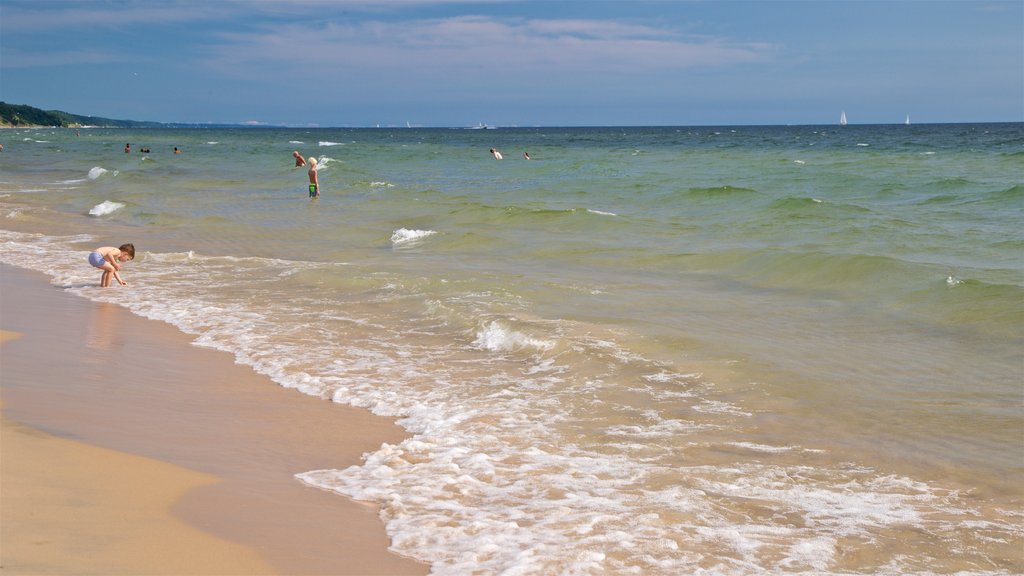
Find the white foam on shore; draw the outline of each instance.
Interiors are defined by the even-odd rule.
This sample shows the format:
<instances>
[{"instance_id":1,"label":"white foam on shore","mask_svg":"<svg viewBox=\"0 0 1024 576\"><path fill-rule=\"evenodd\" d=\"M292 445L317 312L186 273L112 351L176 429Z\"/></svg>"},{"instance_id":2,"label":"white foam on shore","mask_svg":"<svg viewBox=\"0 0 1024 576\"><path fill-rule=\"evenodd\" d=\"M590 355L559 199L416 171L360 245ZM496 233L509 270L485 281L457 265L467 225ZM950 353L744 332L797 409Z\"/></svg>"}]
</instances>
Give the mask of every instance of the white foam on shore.
<instances>
[{"instance_id":1,"label":"white foam on shore","mask_svg":"<svg viewBox=\"0 0 1024 576\"><path fill-rule=\"evenodd\" d=\"M755 435L742 433L750 412L708 395L711 387L699 374L649 360L606 334L593 335L560 323L487 318L453 333L446 315L435 333L410 318L407 307L388 317L393 305L413 299L401 276L332 263L179 253L150 255L129 267L131 289L97 289L80 246L88 237L49 237L0 230L0 262L47 272L56 283L90 299L119 304L144 317L163 320L196 337L196 344L228 351L243 364L289 388L396 417L415 437L372 451L360 466L297 473L305 483L379 505L395 551L431 564L433 574L707 574L844 573L835 564L852 552L868 556L908 534L934 548L953 542L967 554L981 538L1020 537L1019 510L1006 514L1007 522L989 522L974 509L979 503L943 488L849 463L834 463L822 454L759 443ZM703 430L712 429L718 441L751 453L703 466L695 447ZM930 574L928 554L907 553L876 571ZM299 288L329 284L358 275L358 294ZM491 302L478 292L461 297ZM449 299L436 308L454 307Z\"/></svg>"},{"instance_id":2,"label":"white foam on shore","mask_svg":"<svg viewBox=\"0 0 1024 576\"><path fill-rule=\"evenodd\" d=\"M782 453L794 450L799 450L799 448L788 446L774 446L745 442L729 442L728 445L747 450L756 452L773 453Z\"/></svg>"},{"instance_id":3,"label":"white foam on shore","mask_svg":"<svg viewBox=\"0 0 1024 576\"><path fill-rule=\"evenodd\" d=\"M112 201L105 201L88 210L91 216L101 216L110 214L124 207L126 204Z\"/></svg>"}]
</instances>

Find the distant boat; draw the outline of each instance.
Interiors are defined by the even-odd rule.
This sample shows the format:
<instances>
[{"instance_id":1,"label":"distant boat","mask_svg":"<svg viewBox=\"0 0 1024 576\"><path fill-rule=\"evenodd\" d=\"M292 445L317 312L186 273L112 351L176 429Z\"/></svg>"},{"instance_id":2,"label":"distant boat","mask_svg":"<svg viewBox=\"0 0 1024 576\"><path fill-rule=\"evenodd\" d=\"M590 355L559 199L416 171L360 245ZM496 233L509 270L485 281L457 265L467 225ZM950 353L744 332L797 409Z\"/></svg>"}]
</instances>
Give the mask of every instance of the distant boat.
<instances>
[{"instance_id":1,"label":"distant boat","mask_svg":"<svg viewBox=\"0 0 1024 576\"><path fill-rule=\"evenodd\" d=\"M909 126L911 123L910 119L909 114L906 116L905 125Z\"/></svg>"},{"instance_id":2,"label":"distant boat","mask_svg":"<svg viewBox=\"0 0 1024 576\"><path fill-rule=\"evenodd\" d=\"M846 126L847 124L847 118L844 110L841 112L840 121L840 126Z\"/></svg>"}]
</instances>

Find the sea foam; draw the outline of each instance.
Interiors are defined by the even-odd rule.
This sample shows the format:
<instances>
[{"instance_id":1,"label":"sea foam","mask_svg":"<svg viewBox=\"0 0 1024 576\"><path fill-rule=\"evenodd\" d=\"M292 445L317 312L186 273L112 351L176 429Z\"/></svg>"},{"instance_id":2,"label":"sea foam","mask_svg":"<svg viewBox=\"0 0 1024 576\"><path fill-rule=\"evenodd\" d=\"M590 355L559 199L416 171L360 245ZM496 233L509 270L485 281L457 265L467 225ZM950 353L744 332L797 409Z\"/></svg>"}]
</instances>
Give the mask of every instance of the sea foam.
<instances>
[{"instance_id":1,"label":"sea foam","mask_svg":"<svg viewBox=\"0 0 1024 576\"><path fill-rule=\"evenodd\" d=\"M474 344L480 348L495 352L511 352L527 348L539 350L549 350L555 346L554 342L533 337L507 327L496 321L493 321L479 330Z\"/></svg>"},{"instance_id":2,"label":"sea foam","mask_svg":"<svg viewBox=\"0 0 1024 576\"><path fill-rule=\"evenodd\" d=\"M402 228L397 230L392 234L391 239L392 244L397 245L407 244L420 241L430 236L437 234L437 232L432 230L411 230L404 228Z\"/></svg>"},{"instance_id":3,"label":"sea foam","mask_svg":"<svg viewBox=\"0 0 1024 576\"><path fill-rule=\"evenodd\" d=\"M110 173L107 169L97 166L90 169L88 173L88 178L94 180L95 180L106 174Z\"/></svg>"},{"instance_id":4,"label":"sea foam","mask_svg":"<svg viewBox=\"0 0 1024 576\"><path fill-rule=\"evenodd\" d=\"M112 201L105 201L88 210L91 216L103 216L112 213L125 206L125 204Z\"/></svg>"}]
</instances>

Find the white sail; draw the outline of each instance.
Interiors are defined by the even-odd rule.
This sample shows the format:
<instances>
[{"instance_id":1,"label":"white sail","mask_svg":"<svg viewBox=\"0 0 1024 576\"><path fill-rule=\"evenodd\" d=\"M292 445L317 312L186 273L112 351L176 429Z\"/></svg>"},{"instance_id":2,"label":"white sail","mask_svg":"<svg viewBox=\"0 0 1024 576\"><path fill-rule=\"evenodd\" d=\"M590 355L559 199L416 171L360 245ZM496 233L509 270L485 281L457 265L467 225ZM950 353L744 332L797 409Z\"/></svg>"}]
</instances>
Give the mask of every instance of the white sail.
<instances>
[{"instance_id":1,"label":"white sail","mask_svg":"<svg viewBox=\"0 0 1024 576\"><path fill-rule=\"evenodd\" d=\"M844 110L841 112L840 121L840 125L842 126L846 126L847 124L847 118Z\"/></svg>"},{"instance_id":2,"label":"white sail","mask_svg":"<svg viewBox=\"0 0 1024 576\"><path fill-rule=\"evenodd\" d=\"M906 116L905 125L910 125L911 123L910 119L909 114Z\"/></svg>"}]
</instances>

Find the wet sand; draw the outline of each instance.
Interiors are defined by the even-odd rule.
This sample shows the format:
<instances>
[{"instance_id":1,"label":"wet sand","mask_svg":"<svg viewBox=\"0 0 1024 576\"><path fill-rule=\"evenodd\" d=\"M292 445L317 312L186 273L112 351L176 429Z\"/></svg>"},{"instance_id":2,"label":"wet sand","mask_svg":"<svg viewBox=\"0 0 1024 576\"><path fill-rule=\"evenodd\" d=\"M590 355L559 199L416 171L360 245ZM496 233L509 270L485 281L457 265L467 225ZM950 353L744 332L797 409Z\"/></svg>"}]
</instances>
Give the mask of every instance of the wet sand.
<instances>
[{"instance_id":1,"label":"wet sand","mask_svg":"<svg viewBox=\"0 0 1024 576\"><path fill-rule=\"evenodd\" d=\"M345 468L382 443L400 442L406 435L391 420L288 390L238 364L226 353L192 346L190 338L166 324L137 317L118 306L91 302L49 284L44 275L0 265L0 327L5 336L0 349L0 391L4 421L0 454L0 565L4 574L426 574L429 567L387 552L388 541L375 507L308 487L293 477L297 473L324 468Z\"/></svg>"}]
</instances>

